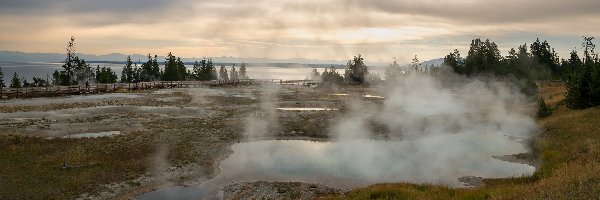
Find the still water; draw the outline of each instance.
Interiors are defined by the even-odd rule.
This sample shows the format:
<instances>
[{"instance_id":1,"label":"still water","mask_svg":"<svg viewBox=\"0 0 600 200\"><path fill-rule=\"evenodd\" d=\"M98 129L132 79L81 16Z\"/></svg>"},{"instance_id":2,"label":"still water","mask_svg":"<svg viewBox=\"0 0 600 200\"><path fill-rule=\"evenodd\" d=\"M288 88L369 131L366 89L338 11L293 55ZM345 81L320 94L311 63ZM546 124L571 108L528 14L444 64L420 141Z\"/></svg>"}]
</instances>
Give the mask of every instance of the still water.
<instances>
[{"instance_id":1,"label":"still water","mask_svg":"<svg viewBox=\"0 0 600 200\"><path fill-rule=\"evenodd\" d=\"M196 186L188 187L179 186L166 188L138 196L137 199L190 199L199 198L206 199L219 198L222 187L233 182L254 181L295 181L322 184L331 187L346 189L365 186L376 183L393 182L434 183L457 187L462 185L457 178L464 176L477 176L491 178L526 175L534 172L534 167L527 165L502 161L491 156L517 153L524 150L522 144L504 139L503 143L517 148L505 148L499 149L494 145L486 145L484 141L490 141L498 138L484 134L477 135L463 134L446 134L410 141L354 140L330 142L322 142L299 140L273 140L238 143L232 146L233 154L220 163L220 174L213 179Z\"/></svg>"},{"instance_id":2,"label":"still water","mask_svg":"<svg viewBox=\"0 0 600 200\"><path fill-rule=\"evenodd\" d=\"M272 79L295 80L303 80L309 78L313 68L301 66L297 67L260 66L247 67L247 75L252 79ZM0 66L4 72L5 76L5 79L12 77L13 73L17 72L19 76L24 77L30 80L34 77L46 78L47 75L51 79L52 73L56 70L61 70L63 63L24 63L4 62L0 62ZM103 67L109 67L119 75L120 77L124 64L104 63L89 63L94 69L98 66ZM369 70L374 73L379 73L383 77L383 70L378 67L374 67ZM185 65L190 70L192 70L193 65ZM338 73L343 74L343 69L338 69ZM226 66L229 72L232 66ZM322 67L317 69L322 72ZM220 66L216 66L218 71ZM239 66L235 68L239 70ZM142 65L138 65L139 68Z\"/></svg>"}]
</instances>

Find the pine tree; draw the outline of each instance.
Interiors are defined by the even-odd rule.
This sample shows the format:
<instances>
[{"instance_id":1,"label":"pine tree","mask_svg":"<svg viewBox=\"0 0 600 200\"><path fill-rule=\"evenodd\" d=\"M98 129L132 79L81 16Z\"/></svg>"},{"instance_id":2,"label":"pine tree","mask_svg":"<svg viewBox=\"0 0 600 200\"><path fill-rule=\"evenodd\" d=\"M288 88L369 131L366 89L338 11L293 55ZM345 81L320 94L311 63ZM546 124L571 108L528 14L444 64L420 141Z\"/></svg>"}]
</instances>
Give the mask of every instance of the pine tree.
<instances>
[{"instance_id":1,"label":"pine tree","mask_svg":"<svg viewBox=\"0 0 600 200\"><path fill-rule=\"evenodd\" d=\"M213 63L212 58L209 58L207 62L207 66L208 80L217 80L218 78L217 71L216 73L216 68Z\"/></svg>"},{"instance_id":2,"label":"pine tree","mask_svg":"<svg viewBox=\"0 0 600 200\"><path fill-rule=\"evenodd\" d=\"M140 77L141 81L154 81L159 79L159 67L157 61L156 54L153 60L153 58L149 53L148 55L148 61L142 64L140 72Z\"/></svg>"},{"instance_id":3,"label":"pine tree","mask_svg":"<svg viewBox=\"0 0 600 200\"><path fill-rule=\"evenodd\" d=\"M443 65L451 67L455 73L461 74L465 74L466 72L464 64L464 60L465 59L461 58L460 52L456 49L455 50L444 57Z\"/></svg>"},{"instance_id":4,"label":"pine tree","mask_svg":"<svg viewBox=\"0 0 600 200\"><path fill-rule=\"evenodd\" d=\"M129 55L127 58L126 64L123 68L121 76L121 82L126 83L131 83L133 80L133 76L134 72L132 66L133 62L132 64L131 58Z\"/></svg>"},{"instance_id":5,"label":"pine tree","mask_svg":"<svg viewBox=\"0 0 600 200\"><path fill-rule=\"evenodd\" d=\"M325 69L321 76L322 76L322 78L323 82L327 83L338 84L343 82L344 81L344 77L337 72L334 66L332 66L328 69L330 70Z\"/></svg>"},{"instance_id":6,"label":"pine tree","mask_svg":"<svg viewBox=\"0 0 600 200\"><path fill-rule=\"evenodd\" d=\"M5 87L4 78L4 73L1 67L0 68L0 87Z\"/></svg>"},{"instance_id":7,"label":"pine tree","mask_svg":"<svg viewBox=\"0 0 600 200\"><path fill-rule=\"evenodd\" d=\"M416 54L412 60L411 67L411 68L413 72L422 72L423 70L421 68L421 63L420 63L418 58Z\"/></svg>"},{"instance_id":8,"label":"pine tree","mask_svg":"<svg viewBox=\"0 0 600 200\"><path fill-rule=\"evenodd\" d=\"M544 118L550 116L552 114L552 110L549 105L548 106L542 98L540 98L538 102L538 109L537 116L541 118Z\"/></svg>"},{"instance_id":9,"label":"pine tree","mask_svg":"<svg viewBox=\"0 0 600 200\"><path fill-rule=\"evenodd\" d=\"M31 84L26 80L28 79L23 78L22 81L23 82L22 87L28 88L26 87L31 87Z\"/></svg>"},{"instance_id":10,"label":"pine tree","mask_svg":"<svg viewBox=\"0 0 600 200\"><path fill-rule=\"evenodd\" d=\"M95 81L96 83L100 83L101 75L100 67L101 66L97 65L96 70L96 74Z\"/></svg>"},{"instance_id":11,"label":"pine tree","mask_svg":"<svg viewBox=\"0 0 600 200\"><path fill-rule=\"evenodd\" d=\"M480 74L482 73L487 74L492 73L496 74L502 71L501 66L502 68L501 61L502 58L496 44L488 39L484 41L478 38L479 39L472 40L470 48L467 56L465 60L465 65L463 73L470 77L473 74Z\"/></svg>"},{"instance_id":12,"label":"pine tree","mask_svg":"<svg viewBox=\"0 0 600 200\"><path fill-rule=\"evenodd\" d=\"M321 80L321 75L317 69L318 68L313 68L311 75L311 79L314 80Z\"/></svg>"},{"instance_id":13,"label":"pine tree","mask_svg":"<svg viewBox=\"0 0 600 200\"><path fill-rule=\"evenodd\" d=\"M593 38L584 37L585 42L583 43L584 49L584 60L582 63L575 50L571 54L571 58L567 61L562 62L567 64L573 72L569 74L566 83L567 94L565 100L567 107L574 109L582 109L595 106L600 105L600 63L596 57L594 50L595 45L591 42Z\"/></svg>"},{"instance_id":14,"label":"pine tree","mask_svg":"<svg viewBox=\"0 0 600 200\"><path fill-rule=\"evenodd\" d=\"M220 80L227 81L229 81L229 76L226 68L224 67L226 66L221 66L219 72L219 74Z\"/></svg>"},{"instance_id":15,"label":"pine tree","mask_svg":"<svg viewBox=\"0 0 600 200\"><path fill-rule=\"evenodd\" d=\"M364 62L364 58L359 54L358 56L354 56L353 60L349 60L347 64L345 73L346 77L345 76L346 81L356 83L364 83L368 74L368 70L367 67Z\"/></svg>"},{"instance_id":16,"label":"pine tree","mask_svg":"<svg viewBox=\"0 0 600 200\"><path fill-rule=\"evenodd\" d=\"M22 87L20 78L19 77L17 73L15 72L11 81L11 83L10 87L13 88L20 88Z\"/></svg>"},{"instance_id":17,"label":"pine tree","mask_svg":"<svg viewBox=\"0 0 600 200\"><path fill-rule=\"evenodd\" d=\"M169 81L178 81L180 77L179 67L178 66L180 62L180 59L178 59L171 53L169 53L166 60L165 65L164 72L163 70L162 80Z\"/></svg>"},{"instance_id":18,"label":"pine tree","mask_svg":"<svg viewBox=\"0 0 600 200\"><path fill-rule=\"evenodd\" d=\"M97 68L96 78L96 82L99 83L113 83L117 82L118 76L117 78L117 74L113 71L112 71L110 67L105 67L99 68L99 65Z\"/></svg>"},{"instance_id":19,"label":"pine tree","mask_svg":"<svg viewBox=\"0 0 600 200\"><path fill-rule=\"evenodd\" d=\"M65 64L62 66L64 71L66 75L66 77L61 77L61 78L66 78L66 80L60 80L61 85L68 85L72 84L73 77L74 71L75 65L76 67L75 60L76 56L75 55L75 50L74 43L75 39L72 35L71 38L67 46L67 57L65 60Z\"/></svg>"},{"instance_id":20,"label":"pine tree","mask_svg":"<svg viewBox=\"0 0 600 200\"><path fill-rule=\"evenodd\" d=\"M198 80L200 79L200 76L199 76L201 72L200 69L200 63L197 61L195 61L193 65L192 71L192 75L193 79Z\"/></svg>"},{"instance_id":21,"label":"pine tree","mask_svg":"<svg viewBox=\"0 0 600 200\"><path fill-rule=\"evenodd\" d=\"M398 79L402 74L403 76L403 71L400 66L397 62L395 58L392 64L388 65L384 73L386 81L392 81Z\"/></svg>"},{"instance_id":22,"label":"pine tree","mask_svg":"<svg viewBox=\"0 0 600 200\"><path fill-rule=\"evenodd\" d=\"M249 79L249 77L247 75L246 63L242 63L239 70L239 78L242 79Z\"/></svg>"},{"instance_id":23,"label":"pine tree","mask_svg":"<svg viewBox=\"0 0 600 200\"><path fill-rule=\"evenodd\" d=\"M232 81L238 80L238 75L239 75L235 68L235 63L232 67L230 74L230 80L234 80Z\"/></svg>"},{"instance_id":24,"label":"pine tree","mask_svg":"<svg viewBox=\"0 0 600 200\"><path fill-rule=\"evenodd\" d=\"M551 78L559 78L562 72L560 67L559 58L557 54L547 41L540 42L539 37L535 42L531 44L530 49L531 51L532 61L534 61L536 65L532 65L535 66L540 65L537 70L549 69L550 75L544 75L545 77L539 77L544 79Z\"/></svg>"},{"instance_id":25,"label":"pine tree","mask_svg":"<svg viewBox=\"0 0 600 200\"><path fill-rule=\"evenodd\" d=\"M183 62L180 57L177 57L176 64L176 80L179 81L187 80L188 74L188 72L186 68L184 63Z\"/></svg>"}]
</instances>

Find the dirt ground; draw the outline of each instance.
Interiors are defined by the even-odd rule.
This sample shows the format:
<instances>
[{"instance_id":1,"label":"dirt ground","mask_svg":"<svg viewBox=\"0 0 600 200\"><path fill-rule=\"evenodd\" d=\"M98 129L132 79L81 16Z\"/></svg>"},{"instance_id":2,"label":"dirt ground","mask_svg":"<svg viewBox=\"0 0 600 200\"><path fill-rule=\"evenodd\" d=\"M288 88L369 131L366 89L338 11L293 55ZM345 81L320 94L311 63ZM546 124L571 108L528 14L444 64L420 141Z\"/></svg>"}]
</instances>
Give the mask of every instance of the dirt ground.
<instances>
[{"instance_id":1,"label":"dirt ground","mask_svg":"<svg viewBox=\"0 0 600 200\"><path fill-rule=\"evenodd\" d=\"M0 177L0 199L101 199L128 198L167 185L179 185L192 184L209 179L219 173L218 162L231 153L230 145L246 139L243 134L246 120L274 113L280 125L269 128L263 139L299 139L316 140L327 138L327 128L330 122L344 110L346 96L333 94L358 94L366 92L364 88L312 88L299 86L277 87L274 97L266 96L262 86L166 89L131 93L121 93L28 99L16 99L0 102L0 151L4 156L0 160L0 171L12 171L14 175ZM277 111L282 107L307 108L321 107L332 108L336 111ZM97 133L117 133L111 136L94 138L74 138L80 134L92 134ZM272 105L265 105L266 98L272 98ZM307 191L313 191L314 187L306 185ZM259 183L260 188L269 187ZM325 189L330 192L335 190Z\"/></svg>"}]
</instances>

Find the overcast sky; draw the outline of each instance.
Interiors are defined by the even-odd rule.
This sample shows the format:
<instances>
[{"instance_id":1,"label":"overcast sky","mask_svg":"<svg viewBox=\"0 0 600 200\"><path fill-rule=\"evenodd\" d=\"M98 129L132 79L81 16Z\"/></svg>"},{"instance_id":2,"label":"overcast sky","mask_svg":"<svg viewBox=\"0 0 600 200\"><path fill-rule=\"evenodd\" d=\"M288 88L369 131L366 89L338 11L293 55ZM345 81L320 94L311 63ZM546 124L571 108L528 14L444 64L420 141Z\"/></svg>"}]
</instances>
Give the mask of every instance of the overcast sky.
<instances>
[{"instance_id":1,"label":"overcast sky","mask_svg":"<svg viewBox=\"0 0 600 200\"><path fill-rule=\"evenodd\" d=\"M71 34L76 37L76 48L79 53L94 54L120 53L127 54L153 54L164 55L170 51L180 57L205 57L228 56L282 58L302 58L344 60L360 53L368 60L387 63L394 57L403 63L410 62L410 58L416 54L423 60L442 57L455 48L466 54L470 40L476 37L489 38L498 43L504 55L511 48L523 43L531 44L537 37L547 40L562 56L581 45L582 36L600 36L600 0L455 0L451 1L433 0L408 1L372 0L170 0L0 0L0 50L62 53Z\"/></svg>"}]
</instances>

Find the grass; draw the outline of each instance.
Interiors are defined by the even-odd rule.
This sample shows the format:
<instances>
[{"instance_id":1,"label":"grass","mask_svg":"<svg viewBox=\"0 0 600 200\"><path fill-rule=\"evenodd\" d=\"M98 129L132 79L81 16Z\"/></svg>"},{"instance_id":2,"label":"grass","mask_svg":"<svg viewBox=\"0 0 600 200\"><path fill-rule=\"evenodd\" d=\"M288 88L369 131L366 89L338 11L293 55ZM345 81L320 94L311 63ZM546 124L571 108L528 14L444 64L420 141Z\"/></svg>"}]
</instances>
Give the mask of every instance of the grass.
<instances>
[{"instance_id":1,"label":"grass","mask_svg":"<svg viewBox=\"0 0 600 200\"><path fill-rule=\"evenodd\" d=\"M450 188L434 185L422 185L401 183L397 184L379 184L353 190L344 195L325 197L329 199L600 199L600 107L596 107L582 110L570 110L560 105L560 101L564 96L564 88L560 85L546 84L541 87L541 95L547 103L557 108L551 116L537 121L543 132L533 139L532 147L542 164L532 176L500 179L484 179L485 186L474 188Z\"/></svg>"},{"instance_id":2,"label":"grass","mask_svg":"<svg viewBox=\"0 0 600 200\"><path fill-rule=\"evenodd\" d=\"M122 182L135 179L154 170L160 144L165 144L167 151L165 157L166 162L171 166L176 166L194 163L201 167L202 171L196 174L211 173L216 161L215 157L225 151L230 142L240 137L235 130L230 129L233 125L225 124L226 120L238 112L223 112L217 116L205 119L156 118L144 125L149 131L134 132L111 137L105 137L89 139L46 139L39 137L31 137L18 134L0 134L0 199L74 199L84 193L95 194L104 190L102 185ZM68 165L83 166L64 170L60 168L66 160ZM130 185L138 186L141 184L129 181Z\"/></svg>"},{"instance_id":3,"label":"grass","mask_svg":"<svg viewBox=\"0 0 600 200\"><path fill-rule=\"evenodd\" d=\"M153 149L150 145L141 145L132 138L122 138L116 142L105 138L99 138L93 141L86 139L69 140L63 139L47 139L11 135L0 137L0 170L2 174L0 178L0 199L70 199L84 192L91 192L98 191L97 185L134 178L142 174L146 169L147 155L152 153ZM70 165L89 165L98 163L99 165L61 170L62 165L65 161Z\"/></svg>"}]
</instances>

